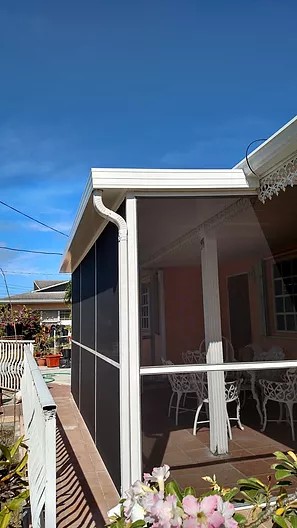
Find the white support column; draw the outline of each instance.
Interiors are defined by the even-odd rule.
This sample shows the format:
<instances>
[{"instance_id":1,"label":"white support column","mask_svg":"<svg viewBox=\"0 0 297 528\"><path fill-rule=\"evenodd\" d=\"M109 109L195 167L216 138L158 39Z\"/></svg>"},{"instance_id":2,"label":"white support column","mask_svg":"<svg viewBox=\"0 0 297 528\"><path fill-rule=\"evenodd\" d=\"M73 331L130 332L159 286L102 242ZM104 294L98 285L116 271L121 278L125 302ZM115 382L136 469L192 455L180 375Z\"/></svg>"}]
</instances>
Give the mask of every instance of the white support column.
<instances>
[{"instance_id":1,"label":"white support column","mask_svg":"<svg viewBox=\"0 0 297 528\"><path fill-rule=\"evenodd\" d=\"M129 387L130 426L131 476L131 484L142 477L142 454L141 431L140 388L140 342L139 319L139 294L138 265L138 248L137 225L137 203L136 198L132 195L128 195L126 199L126 219L128 231L128 273L129 295L128 301L129 305Z\"/></svg>"},{"instance_id":2,"label":"white support column","mask_svg":"<svg viewBox=\"0 0 297 528\"><path fill-rule=\"evenodd\" d=\"M201 261L204 315L205 339L205 345L207 353L207 363L223 363L223 352L221 328L221 320L218 269L217 245L215 235L205 234L201 241ZM227 453L228 449L228 443L226 417L225 391L224 372L208 372L208 390L209 404L210 426L210 448L211 452L219 454Z\"/></svg>"}]
</instances>

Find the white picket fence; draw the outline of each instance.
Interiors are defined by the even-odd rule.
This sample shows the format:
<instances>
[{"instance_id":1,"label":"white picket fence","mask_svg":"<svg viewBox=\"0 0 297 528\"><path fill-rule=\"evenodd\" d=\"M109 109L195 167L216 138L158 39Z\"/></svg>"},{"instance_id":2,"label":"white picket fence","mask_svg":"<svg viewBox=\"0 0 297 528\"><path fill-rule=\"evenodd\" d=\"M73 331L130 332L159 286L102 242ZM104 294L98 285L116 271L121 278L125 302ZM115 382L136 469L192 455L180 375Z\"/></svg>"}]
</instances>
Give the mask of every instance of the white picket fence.
<instances>
[{"instance_id":1,"label":"white picket fence","mask_svg":"<svg viewBox=\"0 0 297 528\"><path fill-rule=\"evenodd\" d=\"M31 347L28 343L24 351L24 370L21 382L21 387L24 423L26 441L29 447L28 471L30 494L30 502L33 528L56 528L56 405L52 397L32 354Z\"/></svg>"},{"instance_id":2,"label":"white picket fence","mask_svg":"<svg viewBox=\"0 0 297 528\"><path fill-rule=\"evenodd\" d=\"M0 388L13 391L16 391L20 390L20 384L24 366L24 351L26 346L30 351L31 355L33 355L33 341L19 340L21 341L9 340L0 340Z\"/></svg>"}]
</instances>

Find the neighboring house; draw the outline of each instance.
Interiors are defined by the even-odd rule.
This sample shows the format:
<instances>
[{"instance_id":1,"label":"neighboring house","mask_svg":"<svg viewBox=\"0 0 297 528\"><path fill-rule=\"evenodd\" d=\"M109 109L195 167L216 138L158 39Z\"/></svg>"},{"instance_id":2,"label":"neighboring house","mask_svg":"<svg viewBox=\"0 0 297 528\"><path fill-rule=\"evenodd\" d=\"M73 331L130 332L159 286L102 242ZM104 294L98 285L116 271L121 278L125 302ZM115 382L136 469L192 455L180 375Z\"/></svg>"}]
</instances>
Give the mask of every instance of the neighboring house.
<instances>
[{"instance_id":1,"label":"neighboring house","mask_svg":"<svg viewBox=\"0 0 297 528\"><path fill-rule=\"evenodd\" d=\"M147 444L142 445L143 397L141 378L154 375L154 380L167 373L207 371L210 420L210 451L224 455L228 450L226 416L224 370L245 371L249 368L265 370L264 362L250 363L249 349L244 347L252 343L265 350L276 344L284 350L285 359L279 362L280 369L297 364L297 237L296 233L297 173L297 118L295 118L241 162L231 169L197 170L92 169L60 270L72 273L73 340L72 345L72 393L93 438L118 489L125 488L142 474L142 456L145 461ZM182 365L182 352L197 347L207 351L207 365ZM234 348L227 355L222 335L230 340ZM177 366L161 365L162 357L173 361ZM158 438L147 434L153 450ZM153 408L150 415L151 424L155 415Z\"/></svg>"},{"instance_id":2,"label":"neighboring house","mask_svg":"<svg viewBox=\"0 0 297 528\"><path fill-rule=\"evenodd\" d=\"M41 319L42 323L49 326L55 324L71 326L71 309L66 305L64 300L66 287L69 281L59 281L36 280L33 284L33 290L29 292L12 295L8 298L8 297L0 299L0 304L11 304L15 310L19 310L24 306L25 306L33 310L39 310L41 314Z\"/></svg>"}]
</instances>

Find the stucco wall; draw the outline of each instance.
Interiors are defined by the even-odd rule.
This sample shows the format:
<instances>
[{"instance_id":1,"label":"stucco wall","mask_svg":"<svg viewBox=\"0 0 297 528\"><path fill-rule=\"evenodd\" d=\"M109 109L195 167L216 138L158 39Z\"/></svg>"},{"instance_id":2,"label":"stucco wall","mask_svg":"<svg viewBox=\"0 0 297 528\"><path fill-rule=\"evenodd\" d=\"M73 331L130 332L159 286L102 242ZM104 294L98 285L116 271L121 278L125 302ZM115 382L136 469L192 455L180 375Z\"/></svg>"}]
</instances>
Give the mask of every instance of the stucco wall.
<instances>
[{"instance_id":1,"label":"stucco wall","mask_svg":"<svg viewBox=\"0 0 297 528\"><path fill-rule=\"evenodd\" d=\"M164 269L165 312L166 332L166 356L176 363L180 362L182 351L189 349L197 349L204 336L203 307L201 276L201 267L173 267ZM228 277L248 272L250 311L252 338L252 342L259 344L262 348L267 349L275 345L282 346L288 359L296 359L297 349L297 333L285 334L271 331L271 335L265 335L266 330L263 319L263 301L261 278L259 274L259 260L256 256L219 263L219 277L221 312L222 334L230 339L228 284ZM268 281L268 304L272 313L271 305L273 302L271 281ZM146 357L149 357L149 342L147 342L145 348Z\"/></svg>"}]
</instances>

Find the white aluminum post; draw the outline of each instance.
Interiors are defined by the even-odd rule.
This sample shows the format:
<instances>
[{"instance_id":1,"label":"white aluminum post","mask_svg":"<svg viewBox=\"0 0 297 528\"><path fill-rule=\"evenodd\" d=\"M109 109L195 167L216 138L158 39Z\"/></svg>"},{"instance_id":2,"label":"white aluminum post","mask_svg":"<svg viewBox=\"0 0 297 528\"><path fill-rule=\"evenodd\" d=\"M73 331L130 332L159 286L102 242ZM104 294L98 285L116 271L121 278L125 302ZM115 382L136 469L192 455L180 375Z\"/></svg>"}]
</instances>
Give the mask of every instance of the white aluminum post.
<instances>
[{"instance_id":1,"label":"white aluminum post","mask_svg":"<svg viewBox=\"0 0 297 528\"><path fill-rule=\"evenodd\" d=\"M136 197L128 195L126 201L126 218L128 230L128 272L129 294L129 362L130 388L130 439L131 461L131 483L141 478L142 468L141 422L140 399L140 369L139 322L139 292L138 269L138 251L137 228L137 206Z\"/></svg>"},{"instance_id":2,"label":"white aluminum post","mask_svg":"<svg viewBox=\"0 0 297 528\"><path fill-rule=\"evenodd\" d=\"M205 344L207 355L207 363L223 363L223 352L221 328L221 320L218 269L217 242L214 235L205 234L201 241L201 260L203 299L204 314ZM228 443L226 417L225 388L224 372L208 372L208 389L209 405L210 427L210 449L212 453L223 454L227 453L228 449Z\"/></svg>"}]
</instances>

